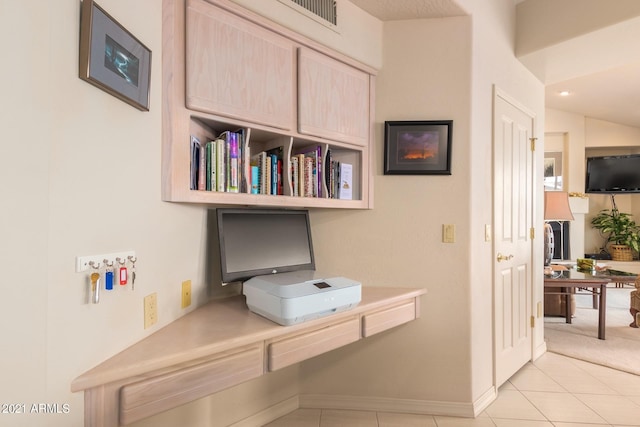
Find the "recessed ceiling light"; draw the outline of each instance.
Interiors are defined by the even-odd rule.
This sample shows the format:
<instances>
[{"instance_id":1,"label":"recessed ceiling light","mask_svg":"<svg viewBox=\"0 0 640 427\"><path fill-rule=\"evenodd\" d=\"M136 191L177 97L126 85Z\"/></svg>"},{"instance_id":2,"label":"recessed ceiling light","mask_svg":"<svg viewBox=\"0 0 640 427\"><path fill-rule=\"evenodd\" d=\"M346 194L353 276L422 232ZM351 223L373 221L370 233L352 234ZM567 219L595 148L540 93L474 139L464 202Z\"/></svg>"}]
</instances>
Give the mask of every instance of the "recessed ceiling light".
<instances>
[{"instance_id":1,"label":"recessed ceiling light","mask_svg":"<svg viewBox=\"0 0 640 427\"><path fill-rule=\"evenodd\" d=\"M571 93L570 92L565 90L566 91L563 91L559 92L559 95L562 96L567 96Z\"/></svg>"}]
</instances>

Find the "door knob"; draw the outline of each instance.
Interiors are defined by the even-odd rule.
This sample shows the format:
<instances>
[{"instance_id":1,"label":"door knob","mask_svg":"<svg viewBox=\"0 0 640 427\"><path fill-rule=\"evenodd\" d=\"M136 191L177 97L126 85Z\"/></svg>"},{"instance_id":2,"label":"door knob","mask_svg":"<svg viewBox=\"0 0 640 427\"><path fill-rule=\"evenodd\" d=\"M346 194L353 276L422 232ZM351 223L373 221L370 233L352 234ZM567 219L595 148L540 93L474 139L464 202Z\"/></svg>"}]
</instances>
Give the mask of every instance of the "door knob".
<instances>
[{"instance_id":1,"label":"door knob","mask_svg":"<svg viewBox=\"0 0 640 427\"><path fill-rule=\"evenodd\" d=\"M506 256L501 254L502 253L498 253L497 258L497 260L498 262L505 261L509 260L513 258L513 255L511 254Z\"/></svg>"}]
</instances>

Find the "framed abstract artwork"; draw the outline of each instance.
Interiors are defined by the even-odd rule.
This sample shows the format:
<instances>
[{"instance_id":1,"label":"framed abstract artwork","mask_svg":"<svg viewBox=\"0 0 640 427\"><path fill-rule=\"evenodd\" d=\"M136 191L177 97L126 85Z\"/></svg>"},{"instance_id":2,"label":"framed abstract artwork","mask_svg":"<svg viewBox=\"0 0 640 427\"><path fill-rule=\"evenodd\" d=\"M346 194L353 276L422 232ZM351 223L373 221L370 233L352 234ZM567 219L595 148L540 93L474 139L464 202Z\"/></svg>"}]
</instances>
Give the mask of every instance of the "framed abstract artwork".
<instances>
[{"instance_id":1,"label":"framed abstract artwork","mask_svg":"<svg viewBox=\"0 0 640 427\"><path fill-rule=\"evenodd\" d=\"M385 121L384 158L384 175L451 175L452 120L438 120L436 121Z\"/></svg>"}]
</instances>

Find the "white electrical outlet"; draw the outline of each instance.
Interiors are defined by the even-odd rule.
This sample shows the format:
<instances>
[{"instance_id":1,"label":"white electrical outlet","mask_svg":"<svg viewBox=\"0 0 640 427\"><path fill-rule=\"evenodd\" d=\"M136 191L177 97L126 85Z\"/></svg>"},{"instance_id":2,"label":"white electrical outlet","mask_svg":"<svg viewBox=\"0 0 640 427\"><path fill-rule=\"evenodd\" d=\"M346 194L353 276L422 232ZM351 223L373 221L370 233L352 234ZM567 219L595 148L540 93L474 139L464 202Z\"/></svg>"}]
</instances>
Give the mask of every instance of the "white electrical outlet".
<instances>
[{"instance_id":1,"label":"white electrical outlet","mask_svg":"<svg viewBox=\"0 0 640 427\"><path fill-rule=\"evenodd\" d=\"M105 259L113 263L114 267L118 265L116 259L119 258L122 262L127 261L129 256L135 257L135 251L131 250L127 251L99 255L79 256L76 257L76 272L81 272L86 271L92 268L92 262L94 266L98 266L102 267Z\"/></svg>"}]
</instances>

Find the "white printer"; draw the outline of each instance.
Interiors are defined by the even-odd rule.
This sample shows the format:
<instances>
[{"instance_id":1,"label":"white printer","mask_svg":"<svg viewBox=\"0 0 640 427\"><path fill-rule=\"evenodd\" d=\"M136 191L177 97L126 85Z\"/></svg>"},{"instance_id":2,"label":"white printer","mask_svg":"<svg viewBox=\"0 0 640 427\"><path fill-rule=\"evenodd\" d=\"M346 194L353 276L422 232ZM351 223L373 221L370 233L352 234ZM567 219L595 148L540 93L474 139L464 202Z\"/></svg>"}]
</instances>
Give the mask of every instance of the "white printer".
<instances>
[{"instance_id":1,"label":"white printer","mask_svg":"<svg viewBox=\"0 0 640 427\"><path fill-rule=\"evenodd\" d=\"M290 325L329 315L338 312L348 310L358 305L361 300L361 283L342 277L333 277L325 275L314 270L301 270L290 272L262 275L251 278L243 283L243 293L246 297L247 306L252 311L281 325Z\"/></svg>"}]
</instances>

